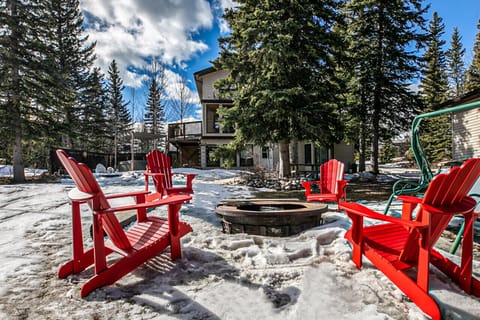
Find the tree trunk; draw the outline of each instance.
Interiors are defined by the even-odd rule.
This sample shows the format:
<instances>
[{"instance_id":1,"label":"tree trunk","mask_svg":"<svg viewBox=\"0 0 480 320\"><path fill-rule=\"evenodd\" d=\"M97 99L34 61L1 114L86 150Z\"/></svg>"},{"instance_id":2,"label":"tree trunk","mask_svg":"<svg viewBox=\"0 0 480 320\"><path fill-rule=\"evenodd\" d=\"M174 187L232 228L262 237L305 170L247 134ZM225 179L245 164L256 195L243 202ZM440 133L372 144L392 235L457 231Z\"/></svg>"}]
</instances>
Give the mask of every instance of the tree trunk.
<instances>
[{"instance_id":1,"label":"tree trunk","mask_svg":"<svg viewBox=\"0 0 480 320\"><path fill-rule=\"evenodd\" d=\"M20 101L19 97L17 93L13 93L11 99L12 106L13 124L15 136L14 135L13 158L13 179L15 183L21 183L25 182L25 177L23 159L23 149L22 144L23 134L21 122L22 122L21 116L20 105ZM12 79L14 83L19 83L18 78L19 78L18 69L14 70L12 75Z\"/></svg>"},{"instance_id":2,"label":"tree trunk","mask_svg":"<svg viewBox=\"0 0 480 320\"><path fill-rule=\"evenodd\" d=\"M371 158L373 171L374 175L379 173L379 161L378 163L379 155L379 116L375 114L374 113L373 120L373 124L372 145L372 160Z\"/></svg>"},{"instance_id":3,"label":"tree trunk","mask_svg":"<svg viewBox=\"0 0 480 320\"><path fill-rule=\"evenodd\" d=\"M22 132L21 128L20 121L16 119L15 121L17 124L15 127L15 140L13 150L13 179L15 183L21 183L25 182L25 177L23 160L22 151Z\"/></svg>"},{"instance_id":4,"label":"tree trunk","mask_svg":"<svg viewBox=\"0 0 480 320\"><path fill-rule=\"evenodd\" d=\"M291 148L291 152L290 157L291 155L291 163L298 165L299 162L298 157L298 138L293 138L292 141L291 145L290 143Z\"/></svg>"},{"instance_id":5,"label":"tree trunk","mask_svg":"<svg viewBox=\"0 0 480 320\"><path fill-rule=\"evenodd\" d=\"M364 172L366 168L365 166L366 154L366 130L364 122L361 122L360 130L359 153L359 163L358 172Z\"/></svg>"},{"instance_id":6,"label":"tree trunk","mask_svg":"<svg viewBox=\"0 0 480 320\"><path fill-rule=\"evenodd\" d=\"M286 140L283 140L279 142L279 151L280 155L279 160L279 177L282 178L286 178L290 177L291 173L290 166L289 143Z\"/></svg>"},{"instance_id":7,"label":"tree trunk","mask_svg":"<svg viewBox=\"0 0 480 320\"><path fill-rule=\"evenodd\" d=\"M383 45L385 36L384 13L384 7L380 1L379 12L379 18L380 22L377 33L377 45L376 43L377 51L376 50L377 59L376 66L374 66L375 70L373 97L373 104L372 125L373 129L372 136L372 153L371 158L374 174L379 174L379 168L378 164L379 148L380 121L382 106L381 95L382 97L382 90L384 83L383 75L384 61L384 52Z\"/></svg>"},{"instance_id":8,"label":"tree trunk","mask_svg":"<svg viewBox=\"0 0 480 320\"><path fill-rule=\"evenodd\" d=\"M18 91L20 87L20 75L19 66L13 62L11 66L11 80L14 87L18 90L13 92L12 91L10 100L12 107L13 126L15 134L13 152L13 179L15 183L21 183L25 182L25 177L22 150L22 142L23 136L22 127L21 100ZM12 16L17 16L17 4L14 0L6 4L10 8ZM16 34L17 38L21 39L21 35L18 30L13 30L13 33ZM15 42L13 50L14 52L18 51L17 45Z\"/></svg>"}]
</instances>

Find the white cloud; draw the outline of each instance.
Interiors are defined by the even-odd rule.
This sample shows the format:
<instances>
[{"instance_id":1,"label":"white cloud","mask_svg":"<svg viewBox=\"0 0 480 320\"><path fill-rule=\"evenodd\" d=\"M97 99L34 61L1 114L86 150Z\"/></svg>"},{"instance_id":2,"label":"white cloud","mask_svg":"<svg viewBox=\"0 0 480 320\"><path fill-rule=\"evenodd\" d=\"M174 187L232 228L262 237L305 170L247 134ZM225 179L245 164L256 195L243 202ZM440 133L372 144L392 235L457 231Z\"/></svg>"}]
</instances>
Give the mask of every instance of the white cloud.
<instances>
[{"instance_id":1,"label":"white cloud","mask_svg":"<svg viewBox=\"0 0 480 320\"><path fill-rule=\"evenodd\" d=\"M124 0L120 1L110 0L81 0L81 8L84 12L88 23L87 33L92 41L96 41L96 47L97 63L106 74L111 60L116 59L125 86L141 87L143 77L140 73L132 72L131 69L144 69L147 63L145 59L156 57L163 63L169 66L178 66L183 67L187 61L196 55L206 51L209 47L200 40L194 40L192 36L201 30L212 28L214 18L208 1L204 0Z\"/></svg>"},{"instance_id":2,"label":"white cloud","mask_svg":"<svg viewBox=\"0 0 480 320\"><path fill-rule=\"evenodd\" d=\"M412 83L408 86L409 90L410 90L415 93L418 93L420 90L420 84L419 82L416 82Z\"/></svg>"},{"instance_id":3,"label":"white cloud","mask_svg":"<svg viewBox=\"0 0 480 320\"><path fill-rule=\"evenodd\" d=\"M215 7L217 12L218 18L217 16L220 32L223 36L224 35L230 32L230 28L226 20L222 18L222 16L226 9L232 8L238 6L238 5L239 4L232 0L217 0L215 4Z\"/></svg>"}]
</instances>

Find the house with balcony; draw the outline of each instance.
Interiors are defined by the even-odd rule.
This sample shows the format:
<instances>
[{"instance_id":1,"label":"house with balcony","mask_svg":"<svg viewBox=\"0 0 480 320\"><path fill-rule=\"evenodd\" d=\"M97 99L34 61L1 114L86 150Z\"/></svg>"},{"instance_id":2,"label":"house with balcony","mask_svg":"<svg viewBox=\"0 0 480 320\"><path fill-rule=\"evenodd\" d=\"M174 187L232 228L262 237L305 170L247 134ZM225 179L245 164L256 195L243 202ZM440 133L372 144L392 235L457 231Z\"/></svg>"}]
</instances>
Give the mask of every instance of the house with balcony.
<instances>
[{"instance_id":1,"label":"house with balcony","mask_svg":"<svg viewBox=\"0 0 480 320\"><path fill-rule=\"evenodd\" d=\"M217 70L212 67L194 73L194 77L202 108L202 115L201 136L199 144L199 161L200 167L205 168L220 167L220 161L212 161L208 154L220 145L225 145L231 142L234 137L234 129L222 127L220 120L220 116L217 111L221 107L226 107L234 105L231 99L222 98L214 87L214 82L228 75L227 71L223 70ZM290 145L291 164L295 174L301 174L316 171L319 165L333 157L345 163L346 171L354 165L354 150L353 145L349 145L344 143L336 144L329 150L322 148L316 148L313 143L306 141L293 141ZM246 146L244 150L236 155L235 166L239 168L261 168L269 170L273 170L277 168L279 160L279 152L277 144L270 144L262 146L250 144Z\"/></svg>"},{"instance_id":2,"label":"house with balcony","mask_svg":"<svg viewBox=\"0 0 480 320\"><path fill-rule=\"evenodd\" d=\"M176 122L168 124L168 131L167 135L168 139L167 149L172 161L173 166L177 167L181 166L196 167L201 167L200 160L200 147L202 135L202 121L189 121L187 122Z\"/></svg>"}]
</instances>

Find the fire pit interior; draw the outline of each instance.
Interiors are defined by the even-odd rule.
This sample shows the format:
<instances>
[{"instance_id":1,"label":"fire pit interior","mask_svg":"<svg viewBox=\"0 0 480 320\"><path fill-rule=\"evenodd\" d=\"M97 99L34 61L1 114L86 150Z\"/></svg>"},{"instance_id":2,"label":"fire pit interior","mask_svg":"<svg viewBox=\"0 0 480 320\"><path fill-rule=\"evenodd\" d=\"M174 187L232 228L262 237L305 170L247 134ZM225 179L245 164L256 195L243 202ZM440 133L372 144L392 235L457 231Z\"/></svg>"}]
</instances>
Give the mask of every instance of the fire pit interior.
<instances>
[{"instance_id":1,"label":"fire pit interior","mask_svg":"<svg viewBox=\"0 0 480 320\"><path fill-rule=\"evenodd\" d=\"M222 226L224 233L245 233L266 236L289 236L319 225L323 224L322 214L328 210L328 206L320 203L309 203L293 199L227 199L217 206L216 213L221 219Z\"/></svg>"}]
</instances>

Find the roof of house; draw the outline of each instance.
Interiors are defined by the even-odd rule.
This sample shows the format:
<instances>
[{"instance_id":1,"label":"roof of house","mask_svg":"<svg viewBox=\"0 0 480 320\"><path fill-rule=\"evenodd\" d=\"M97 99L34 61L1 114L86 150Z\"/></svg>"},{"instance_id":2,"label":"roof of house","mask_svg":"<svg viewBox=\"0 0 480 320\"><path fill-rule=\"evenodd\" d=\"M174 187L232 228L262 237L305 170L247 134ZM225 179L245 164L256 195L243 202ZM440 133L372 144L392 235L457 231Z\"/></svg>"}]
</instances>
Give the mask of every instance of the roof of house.
<instances>
[{"instance_id":1,"label":"roof of house","mask_svg":"<svg viewBox=\"0 0 480 320\"><path fill-rule=\"evenodd\" d=\"M464 104L479 101L480 99L480 89L476 89L458 97L453 98L446 101L442 103L438 106L440 110L441 109L447 108Z\"/></svg>"}]
</instances>

